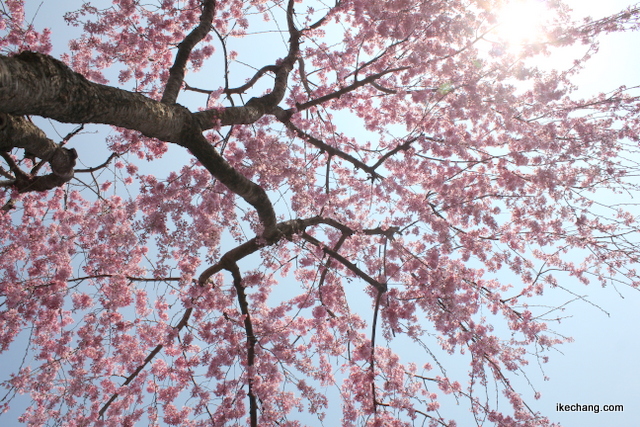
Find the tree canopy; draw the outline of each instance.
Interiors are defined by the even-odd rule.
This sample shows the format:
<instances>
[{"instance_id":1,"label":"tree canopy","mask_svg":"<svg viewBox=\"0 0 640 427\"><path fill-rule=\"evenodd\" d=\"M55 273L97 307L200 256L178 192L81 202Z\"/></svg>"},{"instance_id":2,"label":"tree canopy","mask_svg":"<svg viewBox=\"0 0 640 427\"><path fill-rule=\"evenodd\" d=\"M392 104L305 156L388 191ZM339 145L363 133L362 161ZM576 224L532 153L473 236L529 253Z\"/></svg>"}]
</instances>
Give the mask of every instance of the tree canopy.
<instances>
[{"instance_id":1,"label":"tree canopy","mask_svg":"<svg viewBox=\"0 0 640 427\"><path fill-rule=\"evenodd\" d=\"M602 34L637 30L640 8L632 7L612 16L575 21L562 1L548 0L536 34L521 40L504 31L508 0L285 0L124 0L80 2L63 14L74 38L56 45L66 28L38 28L31 22L22 0L4 0L0 5L0 252L0 352L18 355L14 372L2 380L0 403L5 411L24 393L32 402L19 421L34 426L132 426L136 424L191 426L453 426L469 412L480 426L546 426L552 423L526 403L538 394L517 388L519 373L547 360L551 349L569 339L552 331L560 311L536 304L550 288L572 289L583 284L638 286L639 222L629 201L637 192L640 105L632 82L607 93L584 97L573 82L595 52ZM582 53L565 68L555 69L536 60L573 45ZM87 167L78 140L106 153L99 163ZM46 122L77 125L64 136L43 131ZM88 134L90 125L100 125L101 133ZM452 396L459 406L444 403Z\"/></svg>"}]
</instances>

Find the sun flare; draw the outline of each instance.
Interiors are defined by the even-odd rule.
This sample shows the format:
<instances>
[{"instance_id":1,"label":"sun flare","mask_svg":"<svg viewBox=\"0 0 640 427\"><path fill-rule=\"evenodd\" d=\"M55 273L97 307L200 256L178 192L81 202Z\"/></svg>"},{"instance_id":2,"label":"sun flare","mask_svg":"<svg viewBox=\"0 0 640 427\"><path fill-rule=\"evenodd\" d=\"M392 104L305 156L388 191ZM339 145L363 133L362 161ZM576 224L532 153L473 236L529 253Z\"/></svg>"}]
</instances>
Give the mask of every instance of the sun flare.
<instances>
[{"instance_id":1,"label":"sun flare","mask_svg":"<svg viewBox=\"0 0 640 427\"><path fill-rule=\"evenodd\" d=\"M532 42L542 37L543 28L546 17L549 11L544 0L517 0L508 3L497 15L498 19L498 24L495 29L494 35L498 37L501 41L511 46L519 46L525 43Z\"/></svg>"}]
</instances>

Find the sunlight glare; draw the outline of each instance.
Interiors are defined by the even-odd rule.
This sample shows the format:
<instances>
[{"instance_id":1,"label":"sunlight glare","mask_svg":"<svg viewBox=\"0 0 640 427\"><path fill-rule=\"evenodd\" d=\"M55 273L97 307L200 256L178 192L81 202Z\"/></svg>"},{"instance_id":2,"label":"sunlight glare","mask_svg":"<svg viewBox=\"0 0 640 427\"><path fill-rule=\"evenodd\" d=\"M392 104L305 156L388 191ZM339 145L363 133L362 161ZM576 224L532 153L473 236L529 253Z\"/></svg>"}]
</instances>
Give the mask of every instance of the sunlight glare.
<instances>
[{"instance_id":1,"label":"sunlight glare","mask_svg":"<svg viewBox=\"0 0 640 427\"><path fill-rule=\"evenodd\" d=\"M495 34L503 41L512 46L519 46L525 43L532 42L541 37L544 21L548 11L544 0L517 0L508 3L497 15L499 23L495 30Z\"/></svg>"}]
</instances>

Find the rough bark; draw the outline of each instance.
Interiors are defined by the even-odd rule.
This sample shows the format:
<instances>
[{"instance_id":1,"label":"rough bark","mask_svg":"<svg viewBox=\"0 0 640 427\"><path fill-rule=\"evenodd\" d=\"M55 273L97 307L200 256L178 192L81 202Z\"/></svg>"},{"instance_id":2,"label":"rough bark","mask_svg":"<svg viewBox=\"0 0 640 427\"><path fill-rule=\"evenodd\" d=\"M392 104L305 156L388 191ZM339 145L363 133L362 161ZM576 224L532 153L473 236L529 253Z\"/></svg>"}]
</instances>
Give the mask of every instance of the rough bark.
<instances>
[{"instance_id":1,"label":"rough bark","mask_svg":"<svg viewBox=\"0 0 640 427\"><path fill-rule=\"evenodd\" d=\"M45 191L61 185L67 182L73 177L77 154L75 150L63 148L50 139L46 137L45 133L28 119L23 117L13 116L9 114L0 113L0 151L8 151L14 148L24 148L26 156L37 157L50 164L51 170L50 174L39 176L32 176L19 170L14 164L10 165L16 179L8 184L15 185L20 192L35 191Z\"/></svg>"},{"instance_id":2,"label":"rough bark","mask_svg":"<svg viewBox=\"0 0 640 427\"><path fill-rule=\"evenodd\" d=\"M186 119L191 113L185 108L176 104L168 105L148 98L143 95L91 82L79 74L74 72L63 63L49 56L31 52L25 52L12 57L0 56L0 111L18 116L29 115L47 117L61 122L74 123L101 123L136 130L147 136L170 142L178 142Z\"/></svg>"},{"instance_id":3,"label":"rough bark","mask_svg":"<svg viewBox=\"0 0 640 427\"><path fill-rule=\"evenodd\" d=\"M265 229L265 237L269 240L277 239L279 234L276 225L276 217L271 202L263 189L245 177L227 163L202 134L203 130L214 126L205 126L186 108L177 104L167 104L148 98L143 95L91 82L59 61L49 56L30 52L24 52L13 57L0 56L0 112L15 116L36 115L68 123L92 123L107 124L138 131L144 135L180 145L188 149L207 169L213 176L255 208ZM246 123L246 119L257 120L265 111L261 108L256 112L250 100L247 106L223 110L226 123ZM15 134L10 133L1 147L19 147L18 143L13 140ZM51 149L50 143L41 142L42 150ZM60 149L56 158L51 160L62 164ZM43 135L31 129L32 134L38 134L41 141ZM21 142L26 137L18 137Z\"/></svg>"}]
</instances>

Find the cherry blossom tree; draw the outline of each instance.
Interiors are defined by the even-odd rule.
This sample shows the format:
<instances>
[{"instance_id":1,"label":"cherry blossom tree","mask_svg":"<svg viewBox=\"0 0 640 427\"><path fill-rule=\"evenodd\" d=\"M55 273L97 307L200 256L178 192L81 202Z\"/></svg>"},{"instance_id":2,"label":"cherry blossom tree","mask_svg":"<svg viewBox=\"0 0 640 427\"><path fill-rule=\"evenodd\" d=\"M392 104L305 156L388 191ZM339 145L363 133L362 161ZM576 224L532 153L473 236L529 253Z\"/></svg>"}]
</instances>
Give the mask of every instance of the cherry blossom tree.
<instances>
[{"instance_id":1,"label":"cherry blossom tree","mask_svg":"<svg viewBox=\"0 0 640 427\"><path fill-rule=\"evenodd\" d=\"M5 411L23 394L32 402L19 421L32 426L130 426L137 425L222 426L453 426L469 412L478 425L545 426L551 422L526 402L539 396L516 380L528 365L546 362L550 349L568 340L551 329L561 312L537 305L545 292L562 287L570 297L582 283L638 285L638 221L623 201L636 192L640 108L632 87L584 98L576 95L572 79L585 67L602 34L638 29L638 7L608 17L575 22L562 2L547 0L543 30L534 38L516 43L499 32L505 0L335 0L120 0L78 3L64 18L80 34L65 46L52 46L52 31L32 25L22 0L4 0L0 5L0 154L2 158L0 197L0 351L17 356L15 370L2 381L1 405ZM98 165L81 168L79 138L92 123L105 131L81 142L109 151ZM582 55L564 69L551 70L535 60L567 46L578 46ZM267 52L242 42L254 34L276 35ZM64 137L44 132L43 121L77 126ZM172 170L152 170L167 152L189 154L168 162Z\"/></svg>"}]
</instances>

